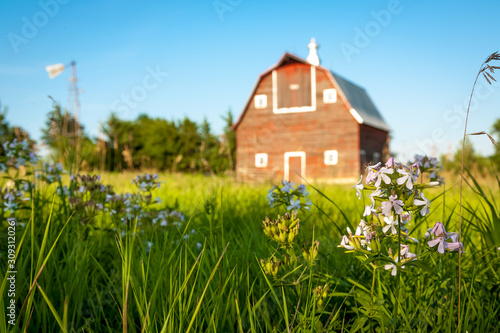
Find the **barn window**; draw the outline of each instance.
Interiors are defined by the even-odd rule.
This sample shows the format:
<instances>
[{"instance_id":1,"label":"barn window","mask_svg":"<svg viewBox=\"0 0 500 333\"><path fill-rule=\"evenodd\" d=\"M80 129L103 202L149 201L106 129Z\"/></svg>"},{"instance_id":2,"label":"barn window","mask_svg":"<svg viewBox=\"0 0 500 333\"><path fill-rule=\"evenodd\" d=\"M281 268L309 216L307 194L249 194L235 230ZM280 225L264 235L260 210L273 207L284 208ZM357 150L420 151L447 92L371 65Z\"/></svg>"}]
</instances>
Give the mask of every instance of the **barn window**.
<instances>
[{"instance_id":1,"label":"barn window","mask_svg":"<svg viewBox=\"0 0 500 333\"><path fill-rule=\"evenodd\" d=\"M327 165L336 165L338 162L338 151L336 150L328 150L324 152L324 164Z\"/></svg>"},{"instance_id":2,"label":"barn window","mask_svg":"<svg viewBox=\"0 0 500 333\"><path fill-rule=\"evenodd\" d=\"M380 162L381 154L377 152L374 152L373 155L373 162L376 163Z\"/></svg>"},{"instance_id":3,"label":"barn window","mask_svg":"<svg viewBox=\"0 0 500 333\"><path fill-rule=\"evenodd\" d=\"M257 109L263 109L267 107L267 95L256 95L254 99L255 107Z\"/></svg>"},{"instance_id":4,"label":"barn window","mask_svg":"<svg viewBox=\"0 0 500 333\"><path fill-rule=\"evenodd\" d=\"M360 150L360 159L361 165L363 165L367 163L366 156L366 151L364 150Z\"/></svg>"},{"instance_id":5,"label":"barn window","mask_svg":"<svg viewBox=\"0 0 500 333\"><path fill-rule=\"evenodd\" d=\"M272 72L273 88L273 109L274 113L307 112L316 110L316 71L315 66L304 65L300 64L293 64L280 67Z\"/></svg>"},{"instance_id":6,"label":"barn window","mask_svg":"<svg viewBox=\"0 0 500 333\"><path fill-rule=\"evenodd\" d=\"M329 104L334 103L337 101L337 96L336 89L325 89L323 92L323 101L325 104Z\"/></svg>"},{"instance_id":7,"label":"barn window","mask_svg":"<svg viewBox=\"0 0 500 333\"><path fill-rule=\"evenodd\" d=\"M267 167L268 159L268 155L265 153L259 153L255 155L255 166L259 168L263 168Z\"/></svg>"}]
</instances>

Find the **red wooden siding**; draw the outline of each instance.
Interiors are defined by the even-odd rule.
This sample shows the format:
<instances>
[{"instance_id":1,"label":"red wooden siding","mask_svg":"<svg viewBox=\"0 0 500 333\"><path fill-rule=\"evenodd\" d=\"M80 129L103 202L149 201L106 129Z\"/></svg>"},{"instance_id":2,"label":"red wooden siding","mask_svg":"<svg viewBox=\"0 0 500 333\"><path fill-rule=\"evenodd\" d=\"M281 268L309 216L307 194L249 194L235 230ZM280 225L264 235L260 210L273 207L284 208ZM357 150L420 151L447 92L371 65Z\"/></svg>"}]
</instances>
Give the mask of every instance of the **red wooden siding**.
<instances>
[{"instance_id":1,"label":"red wooden siding","mask_svg":"<svg viewBox=\"0 0 500 333\"><path fill-rule=\"evenodd\" d=\"M360 167L360 126L350 113L347 107L339 97L334 104L323 104L323 90L334 88L325 71L317 66L316 71L316 111L278 114L273 113L272 92L272 72L262 78L256 89L254 95L266 94L268 101L267 107L263 109L255 109L253 96L241 121L236 129L237 151L236 155L237 165L237 174L240 180L267 179L284 178L284 152L306 152L306 179L358 178ZM324 165L324 154L325 150L338 150L338 164L330 166ZM268 165L264 168L255 168L255 153L268 153ZM306 72L301 68L306 68L310 71L310 66L298 63L278 68L278 74L282 68L296 72L301 71Z\"/></svg>"},{"instance_id":2,"label":"red wooden siding","mask_svg":"<svg viewBox=\"0 0 500 333\"><path fill-rule=\"evenodd\" d=\"M385 131L365 125L361 125L360 149L365 151L366 161L362 161L367 163L364 164L372 163L372 164L377 162L374 155L376 153L380 154L379 159L385 162L388 157L388 148L389 134Z\"/></svg>"},{"instance_id":3,"label":"red wooden siding","mask_svg":"<svg viewBox=\"0 0 500 333\"><path fill-rule=\"evenodd\" d=\"M278 108L284 108L308 106L312 106L311 91L311 66L300 64L289 65L283 66L277 69L277 76Z\"/></svg>"}]
</instances>

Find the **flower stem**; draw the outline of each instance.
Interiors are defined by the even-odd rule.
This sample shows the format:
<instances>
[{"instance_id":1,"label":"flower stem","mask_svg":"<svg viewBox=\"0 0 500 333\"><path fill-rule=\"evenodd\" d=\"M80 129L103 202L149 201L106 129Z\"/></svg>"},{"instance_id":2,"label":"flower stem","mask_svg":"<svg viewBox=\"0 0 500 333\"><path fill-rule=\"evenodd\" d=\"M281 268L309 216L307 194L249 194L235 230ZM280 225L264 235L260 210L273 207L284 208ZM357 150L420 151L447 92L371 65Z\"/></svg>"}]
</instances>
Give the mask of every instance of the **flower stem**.
<instances>
[{"instance_id":1,"label":"flower stem","mask_svg":"<svg viewBox=\"0 0 500 333\"><path fill-rule=\"evenodd\" d=\"M376 273L377 261L374 262L372 281L371 292L371 301L370 314L370 318L373 319L373 308L374 290Z\"/></svg>"},{"instance_id":2,"label":"flower stem","mask_svg":"<svg viewBox=\"0 0 500 333\"><path fill-rule=\"evenodd\" d=\"M397 215L398 225L398 260L397 269L396 292L395 296L396 300L395 304L395 308L393 311L393 320L394 332L396 329L399 307L400 291L400 284L401 276L400 272L401 256L401 220L399 215Z\"/></svg>"}]
</instances>

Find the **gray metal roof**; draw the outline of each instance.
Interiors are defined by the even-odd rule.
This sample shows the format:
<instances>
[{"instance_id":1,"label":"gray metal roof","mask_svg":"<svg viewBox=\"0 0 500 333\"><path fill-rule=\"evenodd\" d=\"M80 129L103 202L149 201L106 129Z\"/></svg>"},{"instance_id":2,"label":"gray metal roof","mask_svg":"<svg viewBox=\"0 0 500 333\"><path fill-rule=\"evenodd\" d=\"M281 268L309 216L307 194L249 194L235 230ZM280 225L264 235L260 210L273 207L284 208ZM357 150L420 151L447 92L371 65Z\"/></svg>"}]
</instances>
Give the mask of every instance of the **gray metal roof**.
<instances>
[{"instance_id":1,"label":"gray metal roof","mask_svg":"<svg viewBox=\"0 0 500 333\"><path fill-rule=\"evenodd\" d=\"M363 88L357 85L333 72L331 72L337 83L351 105L362 118L364 124L390 132L390 128L385 121L367 93Z\"/></svg>"}]
</instances>

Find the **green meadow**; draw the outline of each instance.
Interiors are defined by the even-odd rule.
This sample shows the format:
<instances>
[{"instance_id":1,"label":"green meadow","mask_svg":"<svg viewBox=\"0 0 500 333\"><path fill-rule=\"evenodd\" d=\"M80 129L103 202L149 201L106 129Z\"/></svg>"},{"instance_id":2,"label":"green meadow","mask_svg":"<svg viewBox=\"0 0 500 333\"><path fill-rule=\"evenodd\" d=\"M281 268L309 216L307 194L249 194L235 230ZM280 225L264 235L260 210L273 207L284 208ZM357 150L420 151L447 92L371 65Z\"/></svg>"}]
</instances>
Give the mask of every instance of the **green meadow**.
<instances>
[{"instance_id":1,"label":"green meadow","mask_svg":"<svg viewBox=\"0 0 500 333\"><path fill-rule=\"evenodd\" d=\"M411 235L420 241L412 251L419 255L426 252L426 268L408 267L401 271L400 297L393 293L396 279L382 268L375 272L356 255L351 255L338 246L347 226L357 226L367 201L357 198L353 185L336 185L306 184L312 204L310 211L299 211L300 229L295 244L320 242L313 265L303 259L277 278L265 273L259 260L271 257L278 246L263 233L262 222L266 216L273 218L285 211L269 207L266 196L272 184L242 184L229 177L214 177L180 174L159 174L160 188L152 190L152 197L162 201L140 208L146 210L166 209L183 213L183 221L161 227L136 219L125 223L104 211L94 214L92 219L83 221L72 209L65 198L57 194L56 186L33 180L31 200L23 204L15 231L15 297L8 296L11 281L7 264L8 222L4 218L0 228L0 269L2 281L0 289L0 332L459 332L500 332L500 182L493 176L477 182L471 177L464 183L462 228L464 249L459 267L459 253L430 254L423 234L438 221L442 221L448 230L458 230L460 193L458 176L445 177L446 185L425 192L432 201L430 214L411 221ZM112 186L115 193L138 191L131 181L137 176L132 173L108 173L102 175L101 184ZM15 300L14 326L9 316L11 299Z\"/></svg>"}]
</instances>

